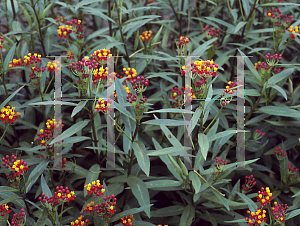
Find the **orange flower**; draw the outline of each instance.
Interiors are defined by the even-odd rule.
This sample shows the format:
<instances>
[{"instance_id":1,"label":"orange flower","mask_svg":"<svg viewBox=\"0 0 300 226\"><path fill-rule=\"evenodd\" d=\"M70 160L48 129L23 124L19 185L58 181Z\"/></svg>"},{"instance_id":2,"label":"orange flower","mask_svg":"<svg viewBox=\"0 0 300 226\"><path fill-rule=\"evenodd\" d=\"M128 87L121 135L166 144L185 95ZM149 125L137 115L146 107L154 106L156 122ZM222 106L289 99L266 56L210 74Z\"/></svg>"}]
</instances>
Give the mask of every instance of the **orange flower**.
<instances>
[{"instance_id":1,"label":"orange flower","mask_svg":"<svg viewBox=\"0 0 300 226\"><path fill-rule=\"evenodd\" d=\"M2 120L2 124L4 122L9 122L11 125L11 123L16 121L18 118L20 114L21 113L17 112L15 114L15 107L10 108L10 106L5 107L7 108L4 107L1 109L0 120Z\"/></svg>"}]
</instances>

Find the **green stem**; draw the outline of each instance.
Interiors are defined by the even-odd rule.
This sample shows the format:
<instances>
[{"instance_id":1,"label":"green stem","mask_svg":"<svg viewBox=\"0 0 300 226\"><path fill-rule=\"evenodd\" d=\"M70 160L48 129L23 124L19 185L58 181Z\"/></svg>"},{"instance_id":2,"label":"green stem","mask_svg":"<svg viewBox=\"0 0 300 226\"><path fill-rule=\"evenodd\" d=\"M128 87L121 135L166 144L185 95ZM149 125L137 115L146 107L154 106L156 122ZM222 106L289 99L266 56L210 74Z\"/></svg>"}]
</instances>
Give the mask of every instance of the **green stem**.
<instances>
[{"instance_id":1,"label":"green stem","mask_svg":"<svg viewBox=\"0 0 300 226\"><path fill-rule=\"evenodd\" d=\"M97 137L96 130L94 123L94 121L93 108L91 103L89 100L90 110L90 118L92 123L93 139L95 147L98 147L98 141ZM97 149L94 149L95 152L96 150L97 161L100 162L99 159L99 154Z\"/></svg>"},{"instance_id":2,"label":"green stem","mask_svg":"<svg viewBox=\"0 0 300 226\"><path fill-rule=\"evenodd\" d=\"M5 130L3 134L0 139L1 144L0 149L1 151L2 144L3 146L2 140L4 137L9 126L9 125L7 122L5 125Z\"/></svg>"},{"instance_id":3,"label":"green stem","mask_svg":"<svg viewBox=\"0 0 300 226\"><path fill-rule=\"evenodd\" d=\"M100 225L96 218L95 218L93 213L91 214L94 220L97 224L99 226L100 226Z\"/></svg>"},{"instance_id":4,"label":"green stem","mask_svg":"<svg viewBox=\"0 0 300 226\"><path fill-rule=\"evenodd\" d=\"M43 38L41 37L43 37L41 28L40 19L37 13L35 7L35 3L34 5L33 0L31 0L31 6L33 10L37 20L39 32L39 39L41 43L44 54L44 56L46 56L46 52L45 47L43 42Z\"/></svg>"},{"instance_id":5,"label":"green stem","mask_svg":"<svg viewBox=\"0 0 300 226\"><path fill-rule=\"evenodd\" d=\"M43 114L43 118L46 123L46 117L45 112L44 105L41 105L42 112ZM42 103L43 101L43 95L41 91L40 86L39 87L39 93L41 101Z\"/></svg>"},{"instance_id":6,"label":"green stem","mask_svg":"<svg viewBox=\"0 0 300 226\"><path fill-rule=\"evenodd\" d=\"M244 22L245 20L242 8L241 4L241 0L239 0L239 4L241 13L243 20Z\"/></svg>"},{"instance_id":7,"label":"green stem","mask_svg":"<svg viewBox=\"0 0 300 226\"><path fill-rule=\"evenodd\" d=\"M128 171L128 176L131 175L132 165L133 167L134 153L134 149L132 148L131 152L130 161L130 165ZM139 127L139 123L136 123L136 129L132 139L132 143L133 143L136 137Z\"/></svg>"},{"instance_id":8,"label":"green stem","mask_svg":"<svg viewBox=\"0 0 300 226\"><path fill-rule=\"evenodd\" d=\"M273 40L274 50L276 53L275 40L275 25L273 22Z\"/></svg>"},{"instance_id":9,"label":"green stem","mask_svg":"<svg viewBox=\"0 0 300 226\"><path fill-rule=\"evenodd\" d=\"M205 134L206 132L213 123L220 113L223 107L224 106L222 106L217 114L207 127L204 131L203 133Z\"/></svg>"},{"instance_id":10,"label":"green stem","mask_svg":"<svg viewBox=\"0 0 300 226\"><path fill-rule=\"evenodd\" d=\"M133 141L132 140L125 132L117 123L116 121L115 124L126 136L132 143ZM108 116L113 120L114 120L109 114Z\"/></svg>"},{"instance_id":11,"label":"green stem","mask_svg":"<svg viewBox=\"0 0 300 226\"><path fill-rule=\"evenodd\" d=\"M126 43L122 29L122 25L120 15L120 10L116 1L117 0L114 0L117 10L118 19L119 23L118 21L118 25L120 32L121 36L124 46L126 54L126 56L128 63L128 65L131 69L130 59L127 48Z\"/></svg>"},{"instance_id":12,"label":"green stem","mask_svg":"<svg viewBox=\"0 0 300 226\"><path fill-rule=\"evenodd\" d=\"M62 212L63 214L64 203L65 202L62 203L61 212L60 225L61 226L62 226L62 219L63 215Z\"/></svg>"},{"instance_id":13,"label":"green stem","mask_svg":"<svg viewBox=\"0 0 300 226\"><path fill-rule=\"evenodd\" d=\"M261 100L262 96L262 94L261 94L253 108L254 109L250 109L252 110L250 111L245 119L245 123L244 121L245 124L249 119L254 111L258 105L260 100Z\"/></svg>"},{"instance_id":14,"label":"green stem","mask_svg":"<svg viewBox=\"0 0 300 226\"><path fill-rule=\"evenodd\" d=\"M52 76L52 77L47 87L44 91L44 95L43 93L44 96L47 92L49 87L53 80L55 76ZM51 73L50 74L51 76Z\"/></svg>"}]
</instances>

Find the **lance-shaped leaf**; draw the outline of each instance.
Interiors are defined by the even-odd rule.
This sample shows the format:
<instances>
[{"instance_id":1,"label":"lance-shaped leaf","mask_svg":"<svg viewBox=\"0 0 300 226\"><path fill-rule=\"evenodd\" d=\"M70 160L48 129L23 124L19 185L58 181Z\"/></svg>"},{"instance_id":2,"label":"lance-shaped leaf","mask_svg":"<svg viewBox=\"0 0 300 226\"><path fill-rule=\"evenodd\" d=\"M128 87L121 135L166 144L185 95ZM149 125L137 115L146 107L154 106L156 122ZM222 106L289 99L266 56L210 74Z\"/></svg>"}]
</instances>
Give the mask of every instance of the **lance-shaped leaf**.
<instances>
[{"instance_id":1,"label":"lance-shaped leaf","mask_svg":"<svg viewBox=\"0 0 300 226\"><path fill-rule=\"evenodd\" d=\"M132 146L135 154L137 158L137 161L139 165L146 175L149 176L150 170L150 160L148 154L147 156L147 151L144 144L140 141L135 141Z\"/></svg>"},{"instance_id":2,"label":"lance-shaped leaf","mask_svg":"<svg viewBox=\"0 0 300 226\"><path fill-rule=\"evenodd\" d=\"M195 216L195 207L190 204L187 206L186 206L184 210L182 216L181 214L180 222L179 226L188 226L192 225L193 219Z\"/></svg>"},{"instance_id":3,"label":"lance-shaped leaf","mask_svg":"<svg viewBox=\"0 0 300 226\"><path fill-rule=\"evenodd\" d=\"M201 149L201 152L205 160L206 160L209 148L209 141L208 136L202 133L199 133L198 136L198 143Z\"/></svg>"}]
</instances>

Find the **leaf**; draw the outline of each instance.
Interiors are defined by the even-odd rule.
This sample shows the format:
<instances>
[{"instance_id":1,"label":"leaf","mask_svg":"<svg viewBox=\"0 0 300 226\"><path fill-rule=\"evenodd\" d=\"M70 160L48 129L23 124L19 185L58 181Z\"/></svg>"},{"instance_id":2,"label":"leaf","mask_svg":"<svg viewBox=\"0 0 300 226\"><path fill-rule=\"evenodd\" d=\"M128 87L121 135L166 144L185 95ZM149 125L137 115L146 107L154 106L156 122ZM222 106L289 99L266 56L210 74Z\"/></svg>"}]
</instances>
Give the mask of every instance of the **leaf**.
<instances>
[{"instance_id":1,"label":"leaf","mask_svg":"<svg viewBox=\"0 0 300 226\"><path fill-rule=\"evenodd\" d=\"M154 110L154 111L145 112L145 114L154 113L164 113L168 112L175 113L185 113L194 114L195 112L183 109L165 108L167 109Z\"/></svg>"},{"instance_id":2,"label":"leaf","mask_svg":"<svg viewBox=\"0 0 300 226\"><path fill-rule=\"evenodd\" d=\"M183 185L181 181L169 180L154 180L152 181L145 182L146 187L149 189L153 188L157 189L169 187L175 187ZM153 217L155 216L150 215Z\"/></svg>"},{"instance_id":3,"label":"leaf","mask_svg":"<svg viewBox=\"0 0 300 226\"><path fill-rule=\"evenodd\" d=\"M126 33L128 28L130 29L127 34L126 36L126 40L128 40L137 29L138 29L152 20L153 20L158 17L161 17L156 15L155 15L156 17L149 19L140 20L135 22L130 22L127 26L126 30L123 32Z\"/></svg>"},{"instance_id":4,"label":"leaf","mask_svg":"<svg viewBox=\"0 0 300 226\"><path fill-rule=\"evenodd\" d=\"M225 206L228 211L230 211L230 209L229 205L227 201L229 200L225 198L220 194L214 190L213 189L211 190L214 194L216 198L217 197L221 203Z\"/></svg>"},{"instance_id":5,"label":"leaf","mask_svg":"<svg viewBox=\"0 0 300 226\"><path fill-rule=\"evenodd\" d=\"M0 191L3 192L19 192L19 189L14 188L7 186L0 186Z\"/></svg>"},{"instance_id":6,"label":"leaf","mask_svg":"<svg viewBox=\"0 0 300 226\"><path fill-rule=\"evenodd\" d=\"M114 103L117 110L121 113L125 115L131 119L135 122L136 122L136 118L132 116L132 115L126 108L119 104L119 103L116 102Z\"/></svg>"},{"instance_id":7,"label":"leaf","mask_svg":"<svg viewBox=\"0 0 300 226\"><path fill-rule=\"evenodd\" d=\"M287 68L289 69L283 70L279 73L273 76L268 80L268 84L275 84L285 79L294 72L294 68Z\"/></svg>"},{"instance_id":8,"label":"leaf","mask_svg":"<svg viewBox=\"0 0 300 226\"><path fill-rule=\"evenodd\" d=\"M12 24L12 28L14 32L21 33L17 35L16 33L15 37L18 42L21 38L22 34L22 32L21 23L18 21L13 21ZM20 45L19 46L20 48Z\"/></svg>"},{"instance_id":9,"label":"leaf","mask_svg":"<svg viewBox=\"0 0 300 226\"><path fill-rule=\"evenodd\" d=\"M159 210L151 211L151 216L154 217L165 217L176 216L182 214L185 208L186 207L178 205L174 205L172 206L166 207L158 209Z\"/></svg>"},{"instance_id":10,"label":"leaf","mask_svg":"<svg viewBox=\"0 0 300 226\"><path fill-rule=\"evenodd\" d=\"M48 213L47 208L44 208L43 211L35 225L36 226L43 226L45 225L48 218L47 219Z\"/></svg>"},{"instance_id":11,"label":"leaf","mask_svg":"<svg viewBox=\"0 0 300 226\"><path fill-rule=\"evenodd\" d=\"M283 160L280 161L280 172L281 180L285 183L287 183L289 177L288 172L288 164L289 162L287 156L285 156Z\"/></svg>"},{"instance_id":12,"label":"leaf","mask_svg":"<svg viewBox=\"0 0 300 226\"><path fill-rule=\"evenodd\" d=\"M198 121L200 117L202 112L203 112L203 108L199 107L198 107L195 112L196 113L192 116L191 123L191 128L188 132L188 135L189 137L197 124ZM189 126L188 128L190 128Z\"/></svg>"},{"instance_id":13,"label":"leaf","mask_svg":"<svg viewBox=\"0 0 300 226\"><path fill-rule=\"evenodd\" d=\"M92 4L90 3L98 2L98 0L86 0L79 2L75 7L75 11L76 11L81 7L85 5Z\"/></svg>"},{"instance_id":14,"label":"leaf","mask_svg":"<svg viewBox=\"0 0 300 226\"><path fill-rule=\"evenodd\" d=\"M209 139L209 142L211 142L218 139L226 136L230 134L232 134L232 135L238 132L245 132L243 131L242 131L238 130L240 131L234 130L225 130L227 131L220 132L216 134L215 134L207 139Z\"/></svg>"},{"instance_id":15,"label":"leaf","mask_svg":"<svg viewBox=\"0 0 300 226\"><path fill-rule=\"evenodd\" d=\"M80 101L77 105L73 110L71 117L72 118L80 111L84 108L87 102L88 101Z\"/></svg>"},{"instance_id":16,"label":"leaf","mask_svg":"<svg viewBox=\"0 0 300 226\"><path fill-rule=\"evenodd\" d=\"M287 95L285 91L279 86L274 84L267 84L267 88L271 87L275 89L281 93L283 97L287 100Z\"/></svg>"},{"instance_id":17,"label":"leaf","mask_svg":"<svg viewBox=\"0 0 300 226\"><path fill-rule=\"evenodd\" d=\"M27 181L26 182L25 186L26 190L26 193L28 193L28 192L32 186L33 184L43 172L46 168L48 164L50 161L45 159L44 160L40 162L30 174Z\"/></svg>"},{"instance_id":18,"label":"leaf","mask_svg":"<svg viewBox=\"0 0 300 226\"><path fill-rule=\"evenodd\" d=\"M236 191L236 195L237 193L243 200L246 204L248 204L249 209L251 212L255 212L257 209L257 205L247 196L246 195Z\"/></svg>"},{"instance_id":19,"label":"leaf","mask_svg":"<svg viewBox=\"0 0 300 226\"><path fill-rule=\"evenodd\" d=\"M188 206L186 206L182 214L180 219L180 223L179 226L188 226L192 225L193 219L195 216L195 210L194 205L193 207L190 203Z\"/></svg>"},{"instance_id":20,"label":"leaf","mask_svg":"<svg viewBox=\"0 0 300 226\"><path fill-rule=\"evenodd\" d=\"M98 9L93 8L89 7L81 7L82 11L86 13L87 14L91 14L97 16L98 16L108 22L108 20L112 22L113 24L117 24L113 19L109 17L104 14Z\"/></svg>"},{"instance_id":21,"label":"leaf","mask_svg":"<svg viewBox=\"0 0 300 226\"><path fill-rule=\"evenodd\" d=\"M111 223L121 219L123 217L131 215L129 214L134 214L144 211L144 210L149 208L150 210L150 207L154 204L150 204L150 205L143 206L139 208L132 208L128 210L126 210L113 216L110 220Z\"/></svg>"},{"instance_id":22,"label":"leaf","mask_svg":"<svg viewBox=\"0 0 300 226\"><path fill-rule=\"evenodd\" d=\"M289 107L285 107L269 106L265 106L258 109L258 112L260 112L271 115L281 116L294 118L299 119L300 117L300 112L296 110L288 108Z\"/></svg>"},{"instance_id":23,"label":"leaf","mask_svg":"<svg viewBox=\"0 0 300 226\"><path fill-rule=\"evenodd\" d=\"M18 2L19 5L26 19L29 24L31 29L32 29L32 20L27 10Z\"/></svg>"},{"instance_id":24,"label":"leaf","mask_svg":"<svg viewBox=\"0 0 300 226\"><path fill-rule=\"evenodd\" d=\"M300 209L295 209L297 210L294 210L287 214L286 220L287 220L299 215L300 213Z\"/></svg>"},{"instance_id":25,"label":"leaf","mask_svg":"<svg viewBox=\"0 0 300 226\"><path fill-rule=\"evenodd\" d=\"M149 120L141 123L144 124L161 125L176 126L180 126L188 124L184 121L175 120L169 119L156 119L154 120Z\"/></svg>"},{"instance_id":26,"label":"leaf","mask_svg":"<svg viewBox=\"0 0 300 226\"><path fill-rule=\"evenodd\" d=\"M161 32L163 28L163 25L162 25L154 37L152 41L152 43L156 43L158 39L160 36Z\"/></svg>"},{"instance_id":27,"label":"leaf","mask_svg":"<svg viewBox=\"0 0 300 226\"><path fill-rule=\"evenodd\" d=\"M243 27L248 23L246 22L240 21L242 22L239 22L235 28L234 32L232 33L235 34ZM243 2L245 2L244 0Z\"/></svg>"},{"instance_id":28,"label":"leaf","mask_svg":"<svg viewBox=\"0 0 300 226\"><path fill-rule=\"evenodd\" d=\"M22 197L18 197L20 196L16 197L12 197L5 199L1 201L0 202L0 206L4 204L6 204L13 201L18 199L22 199Z\"/></svg>"},{"instance_id":29,"label":"leaf","mask_svg":"<svg viewBox=\"0 0 300 226\"><path fill-rule=\"evenodd\" d=\"M77 104L69 102L55 101L44 101L42 102L30 103L26 105L53 105L58 104L62 105L77 106Z\"/></svg>"},{"instance_id":30,"label":"leaf","mask_svg":"<svg viewBox=\"0 0 300 226\"><path fill-rule=\"evenodd\" d=\"M203 156L205 160L206 160L209 148L209 141L212 141L210 140L209 140L208 136L202 133L199 133L198 136L198 143L201 149L202 156ZM226 130L225 132L227 132Z\"/></svg>"},{"instance_id":31,"label":"leaf","mask_svg":"<svg viewBox=\"0 0 300 226\"><path fill-rule=\"evenodd\" d=\"M51 8L54 2L53 0L42 12L39 19L42 19L46 17L44 16L46 16L48 12Z\"/></svg>"},{"instance_id":32,"label":"leaf","mask_svg":"<svg viewBox=\"0 0 300 226\"><path fill-rule=\"evenodd\" d=\"M249 1L247 0L243 0L242 2L244 11L245 13L245 17L249 17L248 16L250 12L250 8Z\"/></svg>"},{"instance_id":33,"label":"leaf","mask_svg":"<svg viewBox=\"0 0 300 226\"><path fill-rule=\"evenodd\" d=\"M190 147L185 147L181 146L181 147L176 146L174 147L170 147L155 151L154 151L150 153L148 153L148 156L160 156L174 153L183 152L183 151L191 149Z\"/></svg>"},{"instance_id":34,"label":"leaf","mask_svg":"<svg viewBox=\"0 0 300 226\"><path fill-rule=\"evenodd\" d=\"M139 165L146 175L149 177L150 169L150 160L148 154L147 156L147 151L144 144L140 141L135 141L132 146L132 147L137 158L137 161Z\"/></svg>"},{"instance_id":35,"label":"leaf","mask_svg":"<svg viewBox=\"0 0 300 226\"><path fill-rule=\"evenodd\" d=\"M13 60L13 56L15 55L15 51L17 43L14 43L14 44L10 49L5 58L4 65L4 71L7 71L9 68L9 62Z\"/></svg>"},{"instance_id":36,"label":"leaf","mask_svg":"<svg viewBox=\"0 0 300 226\"><path fill-rule=\"evenodd\" d=\"M192 182L193 187L195 190L195 194L197 194L200 190L201 186L201 182L199 177L194 171L190 171L189 174L189 178Z\"/></svg>"},{"instance_id":37,"label":"leaf","mask_svg":"<svg viewBox=\"0 0 300 226\"><path fill-rule=\"evenodd\" d=\"M214 38L210 40L205 42L196 49L190 54L193 56L200 56L211 47L210 44L211 44L219 38Z\"/></svg>"},{"instance_id":38,"label":"leaf","mask_svg":"<svg viewBox=\"0 0 300 226\"><path fill-rule=\"evenodd\" d=\"M43 173L41 176L41 184L42 190L45 195L49 197L53 196L52 195L51 191L44 178Z\"/></svg>"},{"instance_id":39,"label":"leaf","mask_svg":"<svg viewBox=\"0 0 300 226\"><path fill-rule=\"evenodd\" d=\"M85 121L80 121L74 125L73 125L68 129L65 131L60 135L51 141L49 145L51 145L62 140L71 136L79 131L80 131L88 124L90 120L83 120Z\"/></svg>"},{"instance_id":40,"label":"leaf","mask_svg":"<svg viewBox=\"0 0 300 226\"><path fill-rule=\"evenodd\" d=\"M245 61L248 67L256 79L259 83L260 85L261 81L261 77L252 63L249 59L248 57L244 57L244 61ZM245 55L242 51L238 49L239 53L240 51L241 56L245 56Z\"/></svg>"},{"instance_id":41,"label":"leaf","mask_svg":"<svg viewBox=\"0 0 300 226\"><path fill-rule=\"evenodd\" d=\"M136 198L141 207L144 206L149 206L143 210L150 219L150 199L148 190L144 182L139 178L135 176L131 175L128 178L127 184L129 185L131 189L133 194Z\"/></svg>"},{"instance_id":42,"label":"leaf","mask_svg":"<svg viewBox=\"0 0 300 226\"><path fill-rule=\"evenodd\" d=\"M95 165L91 166L88 173L84 184L87 185L87 184L91 184L92 182L97 180L101 171L100 172L100 168L99 164L93 164ZM87 188L84 188L84 197L86 197L87 193Z\"/></svg>"}]
</instances>

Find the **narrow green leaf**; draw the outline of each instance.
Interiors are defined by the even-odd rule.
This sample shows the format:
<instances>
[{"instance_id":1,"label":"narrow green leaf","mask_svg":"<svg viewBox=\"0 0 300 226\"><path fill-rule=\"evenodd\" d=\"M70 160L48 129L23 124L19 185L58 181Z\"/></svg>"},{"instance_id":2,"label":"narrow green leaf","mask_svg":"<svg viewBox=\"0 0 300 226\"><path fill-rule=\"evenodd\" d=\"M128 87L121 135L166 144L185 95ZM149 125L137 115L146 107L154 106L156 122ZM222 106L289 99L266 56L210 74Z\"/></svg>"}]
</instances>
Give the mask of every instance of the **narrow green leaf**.
<instances>
[{"instance_id":1,"label":"narrow green leaf","mask_svg":"<svg viewBox=\"0 0 300 226\"><path fill-rule=\"evenodd\" d=\"M246 195L236 191L236 195L237 193L243 200L246 204L248 204L249 209L251 212L255 212L257 209L257 205L247 196Z\"/></svg>"},{"instance_id":2,"label":"narrow green leaf","mask_svg":"<svg viewBox=\"0 0 300 226\"><path fill-rule=\"evenodd\" d=\"M108 22L108 20L112 22L113 24L117 24L113 19L109 17L102 13L99 9L95 9L90 7L81 7L82 11L86 13L87 14L91 14L97 16L98 16Z\"/></svg>"},{"instance_id":3,"label":"narrow green leaf","mask_svg":"<svg viewBox=\"0 0 300 226\"><path fill-rule=\"evenodd\" d=\"M44 178L43 173L41 176L41 185L43 193L47 196L50 197L52 196L52 194L50 189Z\"/></svg>"},{"instance_id":4,"label":"narrow green leaf","mask_svg":"<svg viewBox=\"0 0 300 226\"><path fill-rule=\"evenodd\" d=\"M196 126L199 119L203 110L203 108L199 107L198 107L195 112L195 113L192 117L191 121L192 121L191 129L188 130L188 136L190 136L195 127ZM188 128L190 128L189 126Z\"/></svg>"},{"instance_id":5,"label":"narrow green leaf","mask_svg":"<svg viewBox=\"0 0 300 226\"><path fill-rule=\"evenodd\" d=\"M72 118L80 111L84 108L87 102L88 101L80 101L77 106L73 109L73 111L71 115L71 119Z\"/></svg>"},{"instance_id":6,"label":"narrow green leaf","mask_svg":"<svg viewBox=\"0 0 300 226\"><path fill-rule=\"evenodd\" d=\"M283 160L280 161L280 170L281 180L285 183L287 183L288 177L289 179L288 170L288 164L289 162L287 156L285 156Z\"/></svg>"},{"instance_id":7,"label":"narrow green leaf","mask_svg":"<svg viewBox=\"0 0 300 226\"><path fill-rule=\"evenodd\" d=\"M158 39L159 38L163 28L163 25L162 25L154 37L152 43L156 43Z\"/></svg>"},{"instance_id":8,"label":"narrow green leaf","mask_svg":"<svg viewBox=\"0 0 300 226\"><path fill-rule=\"evenodd\" d=\"M48 12L51 8L54 2L53 0L47 7L43 10L39 19L42 19L46 17L44 16L46 16Z\"/></svg>"},{"instance_id":9,"label":"narrow green leaf","mask_svg":"<svg viewBox=\"0 0 300 226\"><path fill-rule=\"evenodd\" d=\"M176 146L174 147L170 147L155 151L154 151L150 153L148 153L148 156L160 156L174 153L183 152L183 151L191 149L190 147L185 147L181 146L181 147Z\"/></svg>"},{"instance_id":10,"label":"narrow green leaf","mask_svg":"<svg viewBox=\"0 0 300 226\"><path fill-rule=\"evenodd\" d=\"M6 204L13 201L18 199L22 199L22 197L10 197L10 198L2 200L1 202L0 200L0 206L4 204Z\"/></svg>"},{"instance_id":11,"label":"narrow green leaf","mask_svg":"<svg viewBox=\"0 0 300 226\"><path fill-rule=\"evenodd\" d=\"M205 160L206 160L209 148L209 141L212 141L210 140L209 140L208 136L202 133L199 133L198 136L198 143L201 149L201 152ZM225 132L227 132L226 130Z\"/></svg>"},{"instance_id":12,"label":"narrow green leaf","mask_svg":"<svg viewBox=\"0 0 300 226\"><path fill-rule=\"evenodd\" d=\"M193 207L190 203L188 206L186 206L182 214L180 219L180 223L179 226L191 226L193 221L193 219L195 216L195 210L194 205Z\"/></svg>"},{"instance_id":13,"label":"narrow green leaf","mask_svg":"<svg viewBox=\"0 0 300 226\"><path fill-rule=\"evenodd\" d=\"M296 110L288 108L289 107L285 107L269 106L265 106L258 109L258 112L260 112L271 115L281 116L295 118L299 119L300 117L300 112Z\"/></svg>"},{"instance_id":14,"label":"narrow green leaf","mask_svg":"<svg viewBox=\"0 0 300 226\"><path fill-rule=\"evenodd\" d=\"M201 182L199 177L194 171L190 171L189 174L189 178L192 182L193 188L195 189L195 193L198 193L200 190L201 186Z\"/></svg>"},{"instance_id":15,"label":"narrow green leaf","mask_svg":"<svg viewBox=\"0 0 300 226\"><path fill-rule=\"evenodd\" d=\"M112 223L119 220L123 217L128 216L131 214L135 214L143 211L149 208L150 210L150 207L154 204L149 204L151 205L142 206L139 208L132 208L128 210L126 210L113 216L110 220L111 224Z\"/></svg>"},{"instance_id":16,"label":"narrow green leaf","mask_svg":"<svg viewBox=\"0 0 300 226\"><path fill-rule=\"evenodd\" d=\"M205 42L192 52L191 55L196 56L200 56L211 47L210 44L212 44L215 40L216 42L217 38L212 38L214 39L210 39L210 40Z\"/></svg>"},{"instance_id":17,"label":"narrow green leaf","mask_svg":"<svg viewBox=\"0 0 300 226\"><path fill-rule=\"evenodd\" d=\"M279 73L273 76L268 80L268 84L275 84L285 79L294 72L294 68L287 68L289 69L283 70Z\"/></svg>"},{"instance_id":18,"label":"narrow green leaf","mask_svg":"<svg viewBox=\"0 0 300 226\"><path fill-rule=\"evenodd\" d=\"M186 207L178 205L174 205L172 206L166 207L158 209L159 210L151 211L151 216L154 217L165 217L176 216L182 214L185 208Z\"/></svg>"},{"instance_id":19,"label":"narrow green leaf","mask_svg":"<svg viewBox=\"0 0 300 226\"><path fill-rule=\"evenodd\" d=\"M0 191L3 192L19 192L19 189L14 188L7 186L0 186Z\"/></svg>"},{"instance_id":20,"label":"narrow green leaf","mask_svg":"<svg viewBox=\"0 0 300 226\"><path fill-rule=\"evenodd\" d=\"M245 61L248 67L256 79L259 83L260 85L261 81L261 77L252 63L249 59L248 57L244 57L244 61ZM245 56L245 55L242 51L238 49L239 53L240 51L241 56Z\"/></svg>"},{"instance_id":21,"label":"narrow green leaf","mask_svg":"<svg viewBox=\"0 0 300 226\"><path fill-rule=\"evenodd\" d=\"M44 101L42 102L30 103L27 105L53 105L57 104L66 105L73 106L77 106L77 104L68 102L56 101Z\"/></svg>"},{"instance_id":22,"label":"narrow green leaf","mask_svg":"<svg viewBox=\"0 0 300 226\"><path fill-rule=\"evenodd\" d=\"M145 114L156 113L164 113L168 112L175 113L185 113L194 114L195 112L183 109L165 108L167 109L154 110L154 111L145 112Z\"/></svg>"},{"instance_id":23,"label":"narrow green leaf","mask_svg":"<svg viewBox=\"0 0 300 226\"><path fill-rule=\"evenodd\" d=\"M228 199L225 198L220 194L214 190L213 189L211 190L214 194L216 198L217 197L221 203L225 206L228 211L230 211L230 208L228 203Z\"/></svg>"},{"instance_id":24,"label":"narrow green leaf","mask_svg":"<svg viewBox=\"0 0 300 226\"><path fill-rule=\"evenodd\" d=\"M87 185L87 184L91 184L92 182L97 180L101 171L100 172L100 168L99 164L93 164L95 165L91 166L87 175L86 180L84 184ZM87 188L84 188L84 197L86 197L87 193Z\"/></svg>"},{"instance_id":25,"label":"narrow green leaf","mask_svg":"<svg viewBox=\"0 0 300 226\"><path fill-rule=\"evenodd\" d=\"M15 95L26 85L24 85L10 95L5 101L1 103L0 108L1 110Z\"/></svg>"},{"instance_id":26,"label":"narrow green leaf","mask_svg":"<svg viewBox=\"0 0 300 226\"><path fill-rule=\"evenodd\" d=\"M175 126L179 126L186 125L185 121L174 120L170 119L157 119L153 120L149 120L141 123L144 124L161 125Z\"/></svg>"},{"instance_id":27,"label":"narrow green leaf","mask_svg":"<svg viewBox=\"0 0 300 226\"><path fill-rule=\"evenodd\" d=\"M4 65L4 71L7 71L9 68L9 62L13 60L13 56L15 55L15 51L17 43L14 43L14 44L10 49L5 58Z\"/></svg>"},{"instance_id":28,"label":"narrow green leaf","mask_svg":"<svg viewBox=\"0 0 300 226\"><path fill-rule=\"evenodd\" d=\"M147 151L144 144L140 141L134 141L133 145L132 146L135 154L137 158L137 161L139 165L146 175L149 177L150 169L150 160L148 154L147 156Z\"/></svg>"},{"instance_id":29,"label":"narrow green leaf","mask_svg":"<svg viewBox=\"0 0 300 226\"><path fill-rule=\"evenodd\" d=\"M43 211L35 225L36 226L43 226L45 225L48 218L47 219L48 213L48 212L46 208L44 208Z\"/></svg>"},{"instance_id":30,"label":"narrow green leaf","mask_svg":"<svg viewBox=\"0 0 300 226\"><path fill-rule=\"evenodd\" d=\"M294 210L287 214L286 220L288 220L294 217L299 215L300 213L300 209L295 209L297 210Z\"/></svg>"},{"instance_id":31,"label":"narrow green leaf","mask_svg":"<svg viewBox=\"0 0 300 226\"><path fill-rule=\"evenodd\" d=\"M29 191L33 184L43 172L46 168L48 164L50 161L45 159L44 160L40 162L30 174L27 181L26 182L25 186L26 188L26 194Z\"/></svg>"},{"instance_id":32,"label":"narrow green leaf","mask_svg":"<svg viewBox=\"0 0 300 226\"><path fill-rule=\"evenodd\" d=\"M268 83L267 88L271 87L275 89L282 94L282 95L287 101L287 95L285 91L279 86L274 84L269 84Z\"/></svg>"},{"instance_id":33,"label":"narrow green leaf","mask_svg":"<svg viewBox=\"0 0 300 226\"><path fill-rule=\"evenodd\" d=\"M239 22L235 28L234 32L233 33L235 34L243 27L248 23L246 22L240 21L242 22Z\"/></svg>"},{"instance_id":34,"label":"narrow green leaf","mask_svg":"<svg viewBox=\"0 0 300 226\"><path fill-rule=\"evenodd\" d=\"M133 116L132 115L126 108L119 104L119 103L116 102L114 103L117 110L121 113L125 115L131 119L135 122L136 122L136 118Z\"/></svg>"},{"instance_id":35,"label":"narrow green leaf","mask_svg":"<svg viewBox=\"0 0 300 226\"><path fill-rule=\"evenodd\" d=\"M156 189L170 187L175 187L183 185L181 181L169 180L154 180L152 181L145 182L146 187L149 189L154 188ZM153 217L155 216L150 215Z\"/></svg>"},{"instance_id":36,"label":"narrow green leaf","mask_svg":"<svg viewBox=\"0 0 300 226\"><path fill-rule=\"evenodd\" d=\"M31 29L32 29L32 20L27 10L18 2L19 5L26 19L29 24Z\"/></svg>"},{"instance_id":37,"label":"narrow green leaf","mask_svg":"<svg viewBox=\"0 0 300 226\"><path fill-rule=\"evenodd\" d=\"M75 11L76 11L81 7L85 5L92 4L90 3L98 2L98 0L83 0L85 1L81 1L78 3L77 4L75 7Z\"/></svg>"},{"instance_id":38,"label":"narrow green leaf","mask_svg":"<svg viewBox=\"0 0 300 226\"><path fill-rule=\"evenodd\" d=\"M133 194L136 198L141 207L145 206L149 206L143 210L150 219L150 198L148 190L144 182L139 178L135 176L131 175L128 178L127 184L129 185L131 189Z\"/></svg>"},{"instance_id":39,"label":"narrow green leaf","mask_svg":"<svg viewBox=\"0 0 300 226\"><path fill-rule=\"evenodd\" d=\"M90 120L83 120L85 121L80 121L77 123L73 125L68 129L65 131L60 135L51 141L49 145L51 145L55 143L65 139L71 136L79 131L80 131L88 124Z\"/></svg>"}]
</instances>

